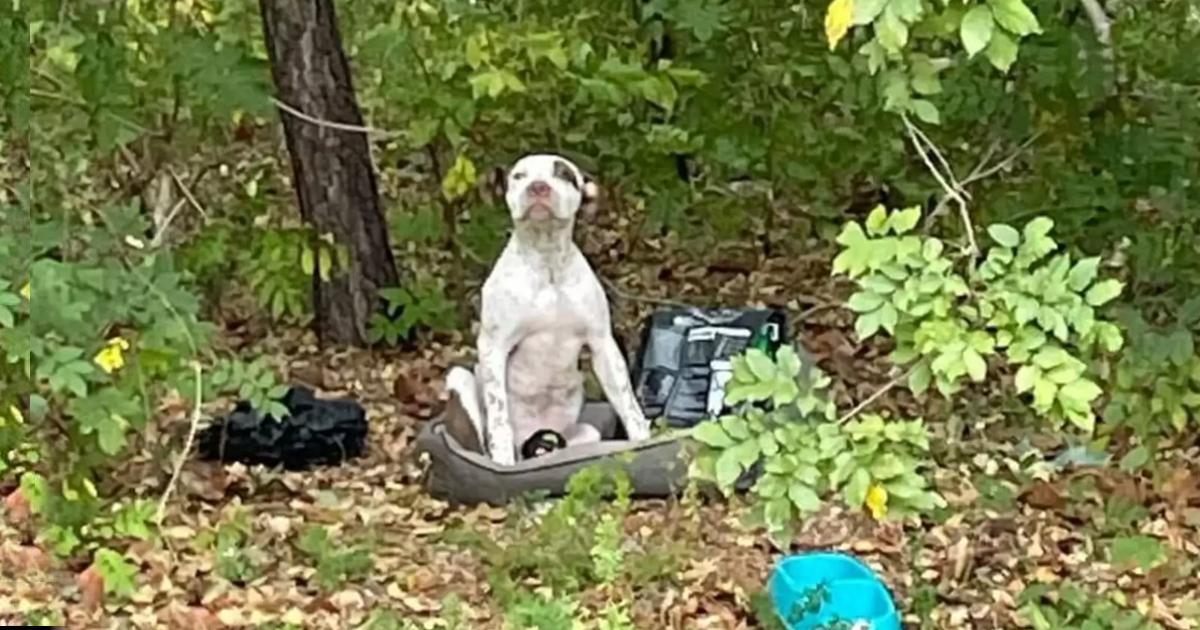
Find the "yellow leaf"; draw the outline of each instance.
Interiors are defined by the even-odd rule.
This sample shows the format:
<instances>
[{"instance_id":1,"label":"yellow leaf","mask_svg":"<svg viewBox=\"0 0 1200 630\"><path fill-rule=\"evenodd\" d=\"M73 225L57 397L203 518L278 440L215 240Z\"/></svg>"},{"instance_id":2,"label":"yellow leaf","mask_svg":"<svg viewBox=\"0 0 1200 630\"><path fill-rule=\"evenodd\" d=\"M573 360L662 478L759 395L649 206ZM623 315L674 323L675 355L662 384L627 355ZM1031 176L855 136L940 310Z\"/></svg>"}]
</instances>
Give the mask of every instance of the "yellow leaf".
<instances>
[{"instance_id":1,"label":"yellow leaf","mask_svg":"<svg viewBox=\"0 0 1200 630\"><path fill-rule=\"evenodd\" d=\"M846 35L853 20L854 6L854 0L832 0L829 5L825 19L825 32L829 42L830 50L834 49L840 40Z\"/></svg>"},{"instance_id":2,"label":"yellow leaf","mask_svg":"<svg viewBox=\"0 0 1200 630\"><path fill-rule=\"evenodd\" d=\"M879 520L885 517L887 513L887 509L888 495L887 491L883 486L876 484L871 487L868 491L866 499L866 504L870 510L873 518Z\"/></svg>"},{"instance_id":3,"label":"yellow leaf","mask_svg":"<svg viewBox=\"0 0 1200 630\"><path fill-rule=\"evenodd\" d=\"M111 373L123 367L125 363L123 355L123 351L128 350L129 346L128 342L119 336L110 340L106 346L95 355L94 362L103 370L107 373Z\"/></svg>"},{"instance_id":4,"label":"yellow leaf","mask_svg":"<svg viewBox=\"0 0 1200 630\"><path fill-rule=\"evenodd\" d=\"M26 282L20 290L20 295L28 301L31 299L31 287L30 282Z\"/></svg>"}]
</instances>

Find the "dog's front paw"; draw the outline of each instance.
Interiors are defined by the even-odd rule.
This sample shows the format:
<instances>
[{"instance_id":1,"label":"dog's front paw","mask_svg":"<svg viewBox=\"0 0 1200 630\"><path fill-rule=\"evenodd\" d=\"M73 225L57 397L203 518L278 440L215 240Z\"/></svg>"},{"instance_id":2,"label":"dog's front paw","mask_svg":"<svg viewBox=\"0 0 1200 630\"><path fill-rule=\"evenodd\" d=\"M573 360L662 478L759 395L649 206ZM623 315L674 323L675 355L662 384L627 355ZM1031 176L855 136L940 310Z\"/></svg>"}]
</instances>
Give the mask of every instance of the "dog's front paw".
<instances>
[{"instance_id":1,"label":"dog's front paw","mask_svg":"<svg viewBox=\"0 0 1200 630\"><path fill-rule=\"evenodd\" d=\"M626 427L626 433L631 441L641 441L649 439L651 437L650 426L648 422L640 424L633 423L629 426Z\"/></svg>"}]
</instances>

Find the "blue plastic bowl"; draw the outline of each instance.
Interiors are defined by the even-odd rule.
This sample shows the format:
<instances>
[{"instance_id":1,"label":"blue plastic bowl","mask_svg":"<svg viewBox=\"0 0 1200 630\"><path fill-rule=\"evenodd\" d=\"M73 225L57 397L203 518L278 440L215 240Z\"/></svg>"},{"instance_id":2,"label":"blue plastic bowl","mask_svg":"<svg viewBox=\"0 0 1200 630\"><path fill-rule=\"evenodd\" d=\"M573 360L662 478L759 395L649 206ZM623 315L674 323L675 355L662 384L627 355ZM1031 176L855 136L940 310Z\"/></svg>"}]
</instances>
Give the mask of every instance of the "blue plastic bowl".
<instances>
[{"instance_id":1,"label":"blue plastic bowl","mask_svg":"<svg viewBox=\"0 0 1200 630\"><path fill-rule=\"evenodd\" d=\"M810 553L785 557L776 567L770 580L769 589L777 614L788 630L811 630L817 626L838 619L852 622L863 621L869 622L871 630L900 630L901 626L894 602L885 585L865 564L849 555L837 553ZM810 591L821 584L827 585L829 597L818 611L795 621L789 620L791 611Z\"/></svg>"}]
</instances>

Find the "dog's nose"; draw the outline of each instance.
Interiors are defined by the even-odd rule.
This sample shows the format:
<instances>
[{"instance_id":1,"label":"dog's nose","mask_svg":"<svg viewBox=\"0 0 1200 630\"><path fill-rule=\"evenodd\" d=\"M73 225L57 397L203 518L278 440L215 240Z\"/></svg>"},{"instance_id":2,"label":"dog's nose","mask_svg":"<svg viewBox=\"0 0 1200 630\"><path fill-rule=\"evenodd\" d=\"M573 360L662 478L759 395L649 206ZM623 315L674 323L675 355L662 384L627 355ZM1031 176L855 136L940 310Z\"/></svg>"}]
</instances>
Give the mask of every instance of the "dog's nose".
<instances>
[{"instance_id":1,"label":"dog's nose","mask_svg":"<svg viewBox=\"0 0 1200 630\"><path fill-rule=\"evenodd\" d=\"M530 183L528 190L532 195L544 197L549 195L551 191L550 185L544 181L539 180Z\"/></svg>"}]
</instances>

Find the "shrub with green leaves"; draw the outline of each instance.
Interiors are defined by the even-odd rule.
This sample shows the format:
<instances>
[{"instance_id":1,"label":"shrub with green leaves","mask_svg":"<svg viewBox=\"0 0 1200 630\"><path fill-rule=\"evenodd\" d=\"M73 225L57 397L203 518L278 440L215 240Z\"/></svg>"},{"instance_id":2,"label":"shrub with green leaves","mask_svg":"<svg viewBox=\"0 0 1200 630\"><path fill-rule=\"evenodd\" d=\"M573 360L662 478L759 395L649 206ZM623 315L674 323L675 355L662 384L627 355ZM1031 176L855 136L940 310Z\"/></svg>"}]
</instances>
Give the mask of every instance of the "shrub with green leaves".
<instances>
[{"instance_id":1,"label":"shrub with green leaves","mask_svg":"<svg viewBox=\"0 0 1200 630\"><path fill-rule=\"evenodd\" d=\"M749 471L759 474L750 491L755 495L754 520L765 525L773 539L782 543L790 538L795 517L819 510L825 498L838 495L846 505L857 510L865 506L878 518L907 515L943 506L945 501L930 488L923 474L930 465L928 436L922 420L888 421L876 414L866 414L859 418L842 421L825 391L831 380L814 365L804 365L792 346L783 346L774 360L761 350L753 349L733 359L733 378L727 386L726 403L735 407L735 412L697 425L691 436L702 445L690 468L691 477L715 483L724 493L729 494Z\"/></svg>"},{"instance_id":2,"label":"shrub with green leaves","mask_svg":"<svg viewBox=\"0 0 1200 630\"><path fill-rule=\"evenodd\" d=\"M1193 327L1200 323L1200 298L1193 298L1181 308L1174 322L1167 326L1152 326L1136 312L1127 311L1123 319L1130 341L1129 346L1114 367L1114 386L1103 419L1111 429L1127 428L1145 440L1163 435L1178 434L1200 425L1200 357L1197 353Z\"/></svg>"},{"instance_id":3,"label":"shrub with green leaves","mask_svg":"<svg viewBox=\"0 0 1200 630\"><path fill-rule=\"evenodd\" d=\"M1117 297L1123 288L1119 280L1098 278L1099 257L1074 261L1049 235L1054 223L1046 217L1033 218L1020 231L1003 223L990 226L987 232L995 242L980 264L970 255L951 255L940 238L911 234L920 219L919 207L890 212L879 205L862 225L849 221L837 239L842 249L832 264L834 272L856 280L858 288L847 303L857 313L856 332L864 341L882 330L895 339L892 361L909 368L908 387L919 395L932 384L946 397L958 392L965 378L981 384L989 374L989 358L994 356L1015 371L1016 393L1032 395L1032 408L1055 428L1068 421L1089 434L1096 424L1093 405L1102 392L1091 375L1087 360L1098 354L1117 352L1124 342L1119 327L1101 317L1097 310Z\"/></svg>"}]
</instances>

